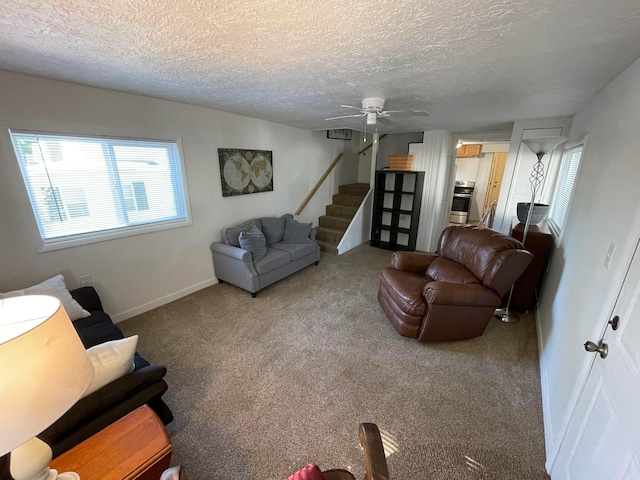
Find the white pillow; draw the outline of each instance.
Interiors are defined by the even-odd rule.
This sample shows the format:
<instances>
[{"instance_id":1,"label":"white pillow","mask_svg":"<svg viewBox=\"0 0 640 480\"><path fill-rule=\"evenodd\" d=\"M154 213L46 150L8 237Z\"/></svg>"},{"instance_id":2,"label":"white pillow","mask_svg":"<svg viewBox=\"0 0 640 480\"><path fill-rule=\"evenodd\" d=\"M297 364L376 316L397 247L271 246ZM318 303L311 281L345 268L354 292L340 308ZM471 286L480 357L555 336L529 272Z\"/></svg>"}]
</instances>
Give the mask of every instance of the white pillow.
<instances>
[{"instance_id":1,"label":"white pillow","mask_svg":"<svg viewBox=\"0 0 640 480\"><path fill-rule=\"evenodd\" d=\"M75 301L67 289L63 275L59 274L38 284L22 290L18 290L5 293L0 293L0 299L26 295L49 295L58 298L68 315L72 321L90 316L90 313L82 308L79 303Z\"/></svg>"},{"instance_id":2,"label":"white pillow","mask_svg":"<svg viewBox=\"0 0 640 480\"><path fill-rule=\"evenodd\" d=\"M127 338L106 342L87 349L87 353L94 367L95 372L93 380L81 398L82 398L98 390L104 386L134 370L134 356L136 349L138 338L138 334Z\"/></svg>"}]
</instances>

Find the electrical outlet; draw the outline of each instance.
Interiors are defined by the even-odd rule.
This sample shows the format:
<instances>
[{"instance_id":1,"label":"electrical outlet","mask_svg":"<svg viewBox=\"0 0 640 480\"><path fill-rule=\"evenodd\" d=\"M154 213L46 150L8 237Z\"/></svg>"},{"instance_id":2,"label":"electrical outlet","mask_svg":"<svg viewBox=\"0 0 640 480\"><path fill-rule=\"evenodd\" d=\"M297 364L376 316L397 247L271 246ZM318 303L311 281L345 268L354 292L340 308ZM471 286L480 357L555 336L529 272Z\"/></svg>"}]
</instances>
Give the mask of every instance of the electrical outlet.
<instances>
[{"instance_id":1,"label":"electrical outlet","mask_svg":"<svg viewBox=\"0 0 640 480\"><path fill-rule=\"evenodd\" d=\"M609 246L605 255L605 257L603 263L605 268L608 269L615 254L615 252L617 248L617 244L614 242L610 242Z\"/></svg>"},{"instance_id":2,"label":"electrical outlet","mask_svg":"<svg viewBox=\"0 0 640 480\"><path fill-rule=\"evenodd\" d=\"M90 274L82 276L81 277L80 275L79 280L82 286L91 286L92 284L92 275Z\"/></svg>"}]
</instances>

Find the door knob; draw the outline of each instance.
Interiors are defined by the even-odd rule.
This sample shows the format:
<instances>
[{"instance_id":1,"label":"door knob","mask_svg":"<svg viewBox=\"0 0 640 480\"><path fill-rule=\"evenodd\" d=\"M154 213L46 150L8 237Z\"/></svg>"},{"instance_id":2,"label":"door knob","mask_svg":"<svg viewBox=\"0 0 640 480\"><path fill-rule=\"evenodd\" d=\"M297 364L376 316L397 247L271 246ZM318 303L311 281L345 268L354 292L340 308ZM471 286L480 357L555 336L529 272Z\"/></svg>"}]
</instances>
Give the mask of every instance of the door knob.
<instances>
[{"instance_id":1,"label":"door knob","mask_svg":"<svg viewBox=\"0 0 640 480\"><path fill-rule=\"evenodd\" d=\"M608 353L608 345L601 340L598 344L593 343L595 342L587 341L584 345L584 347L587 352L598 352L603 360L607 357Z\"/></svg>"}]
</instances>

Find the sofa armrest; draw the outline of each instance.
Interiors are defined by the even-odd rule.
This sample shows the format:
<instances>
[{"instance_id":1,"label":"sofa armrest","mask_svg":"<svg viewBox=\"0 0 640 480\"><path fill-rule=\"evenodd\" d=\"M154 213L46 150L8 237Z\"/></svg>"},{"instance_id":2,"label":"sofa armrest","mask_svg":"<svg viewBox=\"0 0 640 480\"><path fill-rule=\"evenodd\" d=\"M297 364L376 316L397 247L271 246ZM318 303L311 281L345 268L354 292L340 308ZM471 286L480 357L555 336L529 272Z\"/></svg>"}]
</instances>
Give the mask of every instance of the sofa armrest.
<instances>
[{"instance_id":1,"label":"sofa armrest","mask_svg":"<svg viewBox=\"0 0 640 480\"><path fill-rule=\"evenodd\" d=\"M310 232L310 236L309 234L310 239L315 241L316 236L317 232L317 228L315 227L313 227Z\"/></svg>"},{"instance_id":2,"label":"sofa armrest","mask_svg":"<svg viewBox=\"0 0 640 480\"><path fill-rule=\"evenodd\" d=\"M161 380L166 374L166 367L162 365L152 365L136 370L117 379L78 401L59 419L42 433L42 437L54 441L85 422L129 397L150 385Z\"/></svg>"},{"instance_id":3,"label":"sofa armrest","mask_svg":"<svg viewBox=\"0 0 640 480\"><path fill-rule=\"evenodd\" d=\"M71 296L86 310L90 312L93 311L104 311L102 306L101 301L97 292L92 286L87 286L76 289L70 291Z\"/></svg>"},{"instance_id":4,"label":"sofa armrest","mask_svg":"<svg viewBox=\"0 0 640 480\"><path fill-rule=\"evenodd\" d=\"M493 290L481 284L463 284L433 281L427 283L423 288L423 296L429 305L473 306L478 307L489 307L496 308L499 306L501 299Z\"/></svg>"},{"instance_id":5,"label":"sofa armrest","mask_svg":"<svg viewBox=\"0 0 640 480\"><path fill-rule=\"evenodd\" d=\"M391 266L397 270L418 273L424 273L432 261L439 257L437 256L439 255L420 252L415 252L400 251L392 253Z\"/></svg>"},{"instance_id":6,"label":"sofa armrest","mask_svg":"<svg viewBox=\"0 0 640 480\"><path fill-rule=\"evenodd\" d=\"M224 256L242 263L246 269L250 272L252 276L257 276L258 274L254 267L253 260L251 253L248 251L235 246L227 245L221 242L214 242L210 247L213 254L214 262L215 267L215 263L216 255L222 255Z\"/></svg>"}]
</instances>

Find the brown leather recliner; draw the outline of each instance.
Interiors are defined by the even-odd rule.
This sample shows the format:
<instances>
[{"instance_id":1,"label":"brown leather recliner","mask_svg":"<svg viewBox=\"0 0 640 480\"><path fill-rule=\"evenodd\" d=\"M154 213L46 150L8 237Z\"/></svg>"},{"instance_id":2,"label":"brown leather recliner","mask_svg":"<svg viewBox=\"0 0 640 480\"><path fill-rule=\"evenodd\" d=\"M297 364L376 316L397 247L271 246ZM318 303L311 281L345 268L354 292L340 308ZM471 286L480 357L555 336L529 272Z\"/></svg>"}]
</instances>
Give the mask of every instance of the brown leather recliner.
<instances>
[{"instance_id":1,"label":"brown leather recliner","mask_svg":"<svg viewBox=\"0 0 640 480\"><path fill-rule=\"evenodd\" d=\"M423 342L464 340L482 335L495 310L500 304L502 298L531 262L533 256L525 250L519 241L490 229L470 226L451 226L442 231L436 254L413 252L396 252L392 255L391 266L383 269L377 298L384 312L400 335L417 339Z\"/></svg>"}]
</instances>

